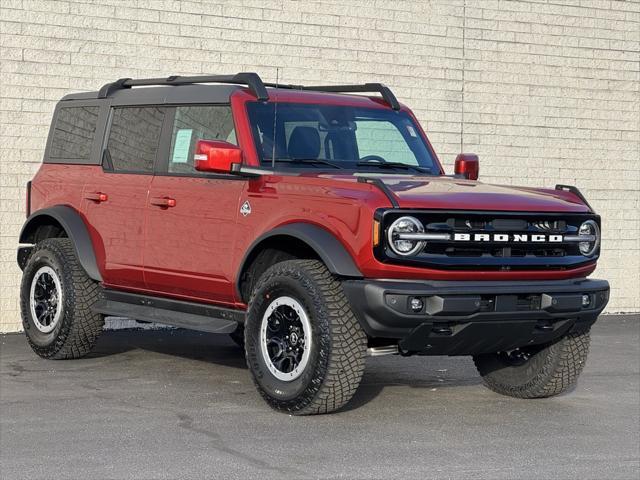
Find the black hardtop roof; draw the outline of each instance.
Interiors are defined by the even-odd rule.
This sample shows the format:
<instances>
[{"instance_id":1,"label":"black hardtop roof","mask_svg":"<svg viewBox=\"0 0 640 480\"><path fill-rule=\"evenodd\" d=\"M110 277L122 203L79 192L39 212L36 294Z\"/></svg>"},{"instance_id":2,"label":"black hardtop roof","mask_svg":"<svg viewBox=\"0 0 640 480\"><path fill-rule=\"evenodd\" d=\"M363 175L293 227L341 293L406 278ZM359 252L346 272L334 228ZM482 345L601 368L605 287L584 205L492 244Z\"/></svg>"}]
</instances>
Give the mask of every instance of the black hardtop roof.
<instances>
[{"instance_id":1,"label":"black hardtop roof","mask_svg":"<svg viewBox=\"0 0 640 480\"><path fill-rule=\"evenodd\" d=\"M386 103L395 110L400 110L400 105L395 96L388 87L379 83L369 83L361 85L340 85L310 86L266 83L254 72L245 72L232 75L188 76L172 76L164 78L136 79L124 78L104 85L99 91L69 94L62 98L62 101L108 99L117 104L170 103L227 103L232 93L241 88L247 88L260 100L265 101L269 100L269 92L267 87L291 90L340 93L376 92L381 94ZM178 86L181 88L154 88L158 86ZM152 88L137 88L139 87L154 87Z\"/></svg>"},{"instance_id":2,"label":"black hardtop roof","mask_svg":"<svg viewBox=\"0 0 640 480\"><path fill-rule=\"evenodd\" d=\"M114 105L158 104L203 103L228 103L232 93L244 87L233 85L202 85L194 84L183 86L179 88L160 88L154 87L130 89L124 89L113 92L109 97L99 97L99 91L67 94L60 101L81 100L108 100Z\"/></svg>"}]
</instances>

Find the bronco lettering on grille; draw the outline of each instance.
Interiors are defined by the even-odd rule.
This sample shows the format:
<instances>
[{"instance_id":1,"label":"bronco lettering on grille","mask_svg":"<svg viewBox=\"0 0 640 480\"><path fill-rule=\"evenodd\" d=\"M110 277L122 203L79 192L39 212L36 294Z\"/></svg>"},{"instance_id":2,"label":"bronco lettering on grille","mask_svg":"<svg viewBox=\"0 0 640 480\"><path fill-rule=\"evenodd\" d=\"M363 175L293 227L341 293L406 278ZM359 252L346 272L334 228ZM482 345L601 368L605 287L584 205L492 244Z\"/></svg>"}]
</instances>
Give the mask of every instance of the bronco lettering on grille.
<instances>
[{"instance_id":1,"label":"bronco lettering on grille","mask_svg":"<svg viewBox=\"0 0 640 480\"><path fill-rule=\"evenodd\" d=\"M559 243L563 242L563 235L527 234L514 234L498 233L492 234L478 233L474 234L464 233L455 233L453 240L455 241L468 242L502 242L527 243L531 242L540 243Z\"/></svg>"}]
</instances>

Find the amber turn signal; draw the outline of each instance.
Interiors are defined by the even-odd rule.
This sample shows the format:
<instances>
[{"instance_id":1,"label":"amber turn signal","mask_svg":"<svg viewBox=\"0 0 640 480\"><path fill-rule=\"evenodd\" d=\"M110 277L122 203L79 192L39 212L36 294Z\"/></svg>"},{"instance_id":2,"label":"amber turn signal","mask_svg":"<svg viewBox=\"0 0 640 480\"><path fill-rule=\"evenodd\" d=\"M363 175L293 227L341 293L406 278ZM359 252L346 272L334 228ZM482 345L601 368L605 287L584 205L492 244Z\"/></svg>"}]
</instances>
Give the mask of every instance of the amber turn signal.
<instances>
[{"instance_id":1,"label":"amber turn signal","mask_svg":"<svg viewBox=\"0 0 640 480\"><path fill-rule=\"evenodd\" d=\"M376 220L374 220L373 225L373 236L372 238L373 242L372 242L374 247L378 246L380 241L380 222Z\"/></svg>"}]
</instances>

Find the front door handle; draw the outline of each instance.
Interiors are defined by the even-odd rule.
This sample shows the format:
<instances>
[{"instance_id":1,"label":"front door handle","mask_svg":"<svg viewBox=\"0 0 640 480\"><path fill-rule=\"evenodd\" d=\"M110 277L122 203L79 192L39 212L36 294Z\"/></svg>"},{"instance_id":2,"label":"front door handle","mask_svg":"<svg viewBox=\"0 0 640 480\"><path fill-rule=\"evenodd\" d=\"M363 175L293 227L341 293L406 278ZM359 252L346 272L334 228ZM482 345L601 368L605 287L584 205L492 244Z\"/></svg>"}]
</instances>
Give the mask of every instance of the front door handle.
<instances>
[{"instance_id":1,"label":"front door handle","mask_svg":"<svg viewBox=\"0 0 640 480\"><path fill-rule=\"evenodd\" d=\"M153 205L165 208L174 207L176 206L176 200L172 198L166 197L155 197L150 199L150 200L151 205Z\"/></svg>"},{"instance_id":2,"label":"front door handle","mask_svg":"<svg viewBox=\"0 0 640 480\"><path fill-rule=\"evenodd\" d=\"M108 196L106 193L98 192L92 192L84 195L84 198L98 203L104 202L108 200Z\"/></svg>"}]
</instances>

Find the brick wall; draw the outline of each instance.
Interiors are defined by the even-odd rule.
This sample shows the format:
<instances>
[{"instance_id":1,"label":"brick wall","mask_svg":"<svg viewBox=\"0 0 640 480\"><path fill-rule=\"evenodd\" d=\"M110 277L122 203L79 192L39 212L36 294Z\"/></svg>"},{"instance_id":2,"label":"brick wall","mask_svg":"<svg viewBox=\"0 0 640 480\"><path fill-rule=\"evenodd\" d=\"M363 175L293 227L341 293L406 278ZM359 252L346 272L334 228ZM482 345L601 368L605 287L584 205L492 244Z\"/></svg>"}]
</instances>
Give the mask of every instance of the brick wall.
<instances>
[{"instance_id":1,"label":"brick wall","mask_svg":"<svg viewBox=\"0 0 640 480\"><path fill-rule=\"evenodd\" d=\"M556 183L577 184L604 219L604 252L596 275L611 280L613 289L609 312L640 311L640 77L640 0L536 0L328 1L250 0L212 1L106 0L92 2L29 0L0 0L0 332L19 329L18 286L21 274L15 263L16 236L24 219L23 187L39 166L54 102L69 91L92 90L115 78L254 71L273 81L279 66L280 80L295 83L383 81L392 87L401 100L413 107L448 169L459 149L480 154L482 180L508 184L552 186Z\"/></svg>"}]
</instances>

